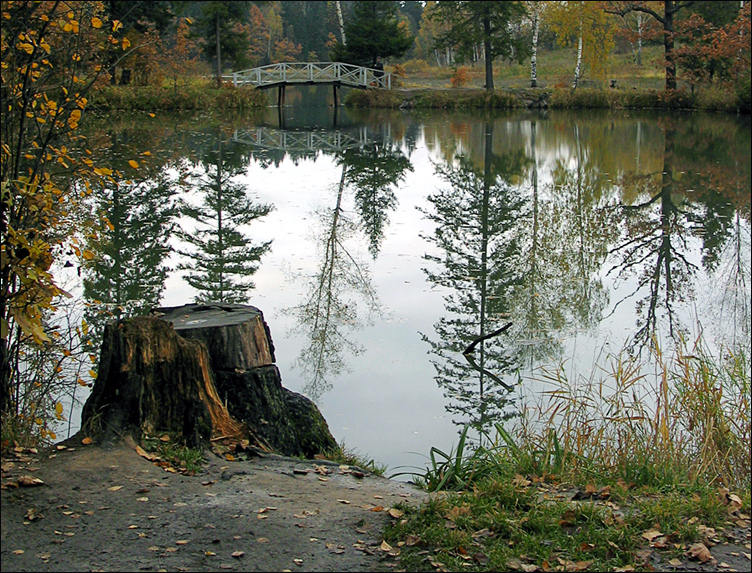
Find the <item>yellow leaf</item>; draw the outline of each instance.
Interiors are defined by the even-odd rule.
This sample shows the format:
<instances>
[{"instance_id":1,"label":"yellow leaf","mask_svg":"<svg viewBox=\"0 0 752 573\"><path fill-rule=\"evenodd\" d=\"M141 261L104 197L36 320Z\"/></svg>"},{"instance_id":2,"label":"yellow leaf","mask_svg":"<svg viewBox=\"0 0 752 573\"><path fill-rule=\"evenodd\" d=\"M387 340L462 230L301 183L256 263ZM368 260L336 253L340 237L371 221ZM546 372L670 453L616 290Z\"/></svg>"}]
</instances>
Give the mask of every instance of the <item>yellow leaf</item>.
<instances>
[{"instance_id":1,"label":"yellow leaf","mask_svg":"<svg viewBox=\"0 0 752 573\"><path fill-rule=\"evenodd\" d=\"M129 47L130 47L131 43L130 41L127 37L122 39L122 49L125 50Z\"/></svg>"},{"instance_id":2,"label":"yellow leaf","mask_svg":"<svg viewBox=\"0 0 752 573\"><path fill-rule=\"evenodd\" d=\"M154 118L155 116L155 114L153 113L149 113L148 116Z\"/></svg>"},{"instance_id":3,"label":"yellow leaf","mask_svg":"<svg viewBox=\"0 0 752 573\"><path fill-rule=\"evenodd\" d=\"M87 384L83 379L79 378L78 377L77 382L78 384L82 386L87 386Z\"/></svg>"},{"instance_id":4,"label":"yellow leaf","mask_svg":"<svg viewBox=\"0 0 752 573\"><path fill-rule=\"evenodd\" d=\"M81 442L84 445L89 445L93 443L93 442L92 438L87 436L88 437L83 438Z\"/></svg>"},{"instance_id":5,"label":"yellow leaf","mask_svg":"<svg viewBox=\"0 0 752 573\"><path fill-rule=\"evenodd\" d=\"M94 370L90 370L88 371L89 375L93 378L96 378L97 375L95 371Z\"/></svg>"},{"instance_id":6,"label":"yellow leaf","mask_svg":"<svg viewBox=\"0 0 752 573\"><path fill-rule=\"evenodd\" d=\"M28 54L32 54L34 50L34 48L30 43L22 42L24 43L20 43L16 46L20 49L24 51Z\"/></svg>"},{"instance_id":7,"label":"yellow leaf","mask_svg":"<svg viewBox=\"0 0 752 573\"><path fill-rule=\"evenodd\" d=\"M112 169L107 168L103 167L98 167L100 168L94 168L94 172L99 175L102 176L108 176L112 174L113 173Z\"/></svg>"},{"instance_id":8,"label":"yellow leaf","mask_svg":"<svg viewBox=\"0 0 752 573\"><path fill-rule=\"evenodd\" d=\"M102 24L102 20L97 17L93 17L91 20L92 27L97 28L97 29L102 27L103 23Z\"/></svg>"},{"instance_id":9,"label":"yellow leaf","mask_svg":"<svg viewBox=\"0 0 752 573\"><path fill-rule=\"evenodd\" d=\"M382 551L387 552L392 551L393 547L390 545L384 540L383 540L380 546L380 548Z\"/></svg>"},{"instance_id":10,"label":"yellow leaf","mask_svg":"<svg viewBox=\"0 0 752 573\"><path fill-rule=\"evenodd\" d=\"M139 168L139 165L137 161L133 160L129 160L128 163L131 167L135 169Z\"/></svg>"},{"instance_id":11,"label":"yellow leaf","mask_svg":"<svg viewBox=\"0 0 752 573\"><path fill-rule=\"evenodd\" d=\"M115 32L116 32L123 27L122 23L118 20L113 20L112 25L112 31Z\"/></svg>"},{"instance_id":12,"label":"yellow leaf","mask_svg":"<svg viewBox=\"0 0 752 573\"><path fill-rule=\"evenodd\" d=\"M93 252L89 250L84 250L82 253L83 258L87 260L90 260L94 258L95 256Z\"/></svg>"}]
</instances>

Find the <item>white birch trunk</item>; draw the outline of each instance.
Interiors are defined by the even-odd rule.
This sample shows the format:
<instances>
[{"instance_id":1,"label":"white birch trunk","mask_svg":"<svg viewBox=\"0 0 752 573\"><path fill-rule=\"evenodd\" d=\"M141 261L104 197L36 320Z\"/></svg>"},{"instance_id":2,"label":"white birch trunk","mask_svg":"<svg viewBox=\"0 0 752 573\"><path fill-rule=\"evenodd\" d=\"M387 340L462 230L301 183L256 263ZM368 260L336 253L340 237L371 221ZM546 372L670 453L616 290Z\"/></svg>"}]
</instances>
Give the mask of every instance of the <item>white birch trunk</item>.
<instances>
[{"instance_id":1,"label":"white birch trunk","mask_svg":"<svg viewBox=\"0 0 752 573\"><path fill-rule=\"evenodd\" d=\"M537 87L537 51L539 34L540 20L539 12L540 10L538 2L535 1L533 11L533 35L532 42L531 65L531 87Z\"/></svg>"},{"instance_id":2,"label":"white birch trunk","mask_svg":"<svg viewBox=\"0 0 752 573\"><path fill-rule=\"evenodd\" d=\"M581 73L582 58L583 36L583 23L580 19L579 34L578 45L576 66L574 74L574 78L572 86L573 89L576 89L578 85Z\"/></svg>"},{"instance_id":3,"label":"white birch trunk","mask_svg":"<svg viewBox=\"0 0 752 573\"><path fill-rule=\"evenodd\" d=\"M346 46L346 39L344 27L343 17L341 7L341 3L339 0L335 0L335 5L337 16L339 24L342 41L343 46Z\"/></svg>"},{"instance_id":4,"label":"white birch trunk","mask_svg":"<svg viewBox=\"0 0 752 573\"><path fill-rule=\"evenodd\" d=\"M636 15L637 19L637 33L638 31L637 40L637 50L636 61L637 65L642 65L642 59L641 55L642 41L643 19L643 14L638 11Z\"/></svg>"}]
</instances>

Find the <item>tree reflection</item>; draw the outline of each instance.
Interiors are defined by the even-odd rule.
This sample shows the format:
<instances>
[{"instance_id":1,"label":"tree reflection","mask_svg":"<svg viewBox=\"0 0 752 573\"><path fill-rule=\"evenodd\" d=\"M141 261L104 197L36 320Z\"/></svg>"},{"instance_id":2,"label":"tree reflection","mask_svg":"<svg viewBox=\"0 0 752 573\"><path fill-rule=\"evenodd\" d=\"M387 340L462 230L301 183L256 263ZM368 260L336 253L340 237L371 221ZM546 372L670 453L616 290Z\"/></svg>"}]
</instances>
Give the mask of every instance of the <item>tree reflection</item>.
<instances>
[{"instance_id":1,"label":"tree reflection","mask_svg":"<svg viewBox=\"0 0 752 573\"><path fill-rule=\"evenodd\" d=\"M637 329L632 339L635 346L640 348L653 342L658 332L659 323L664 322L669 336L674 339L686 332L686 326L682 324L677 309L678 305L692 297L692 279L700 267L689 259L689 238L693 235L704 235L701 205L690 201L675 187L675 150L676 128L669 121L665 128L665 140L662 171L659 177L637 178L637 182L645 185L645 191L653 196L645 201L632 205L620 205L630 234L612 251L620 257L620 262L609 271L617 270L621 277L632 276L636 277L636 287L624 300L636 295L643 297L637 300Z\"/></svg>"},{"instance_id":2,"label":"tree reflection","mask_svg":"<svg viewBox=\"0 0 752 573\"><path fill-rule=\"evenodd\" d=\"M559 353L561 345L559 333L565 329L587 329L599 324L608 300L608 294L598 274L617 232L617 214L609 203L607 178L593 161L580 136L579 126L576 122L573 127L574 142L573 165L568 161L558 160L553 170L549 197L545 202L540 202L534 151L532 173L532 223L522 232L525 239L524 282L519 291L520 320L523 342L520 352L530 360L531 366L534 361L548 359ZM532 121L531 134L533 149L535 145L536 124Z\"/></svg>"},{"instance_id":3,"label":"tree reflection","mask_svg":"<svg viewBox=\"0 0 752 573\"><path fill-rule=\"evenodd\" d=\"M181 207L181 213L194 221L195 229L180 229L178 237L194 247L191 251L183 249L179 251L188 261L180 264L179 269L191 271L184 278L199 293L193 298L197 302L246 303L248 298L248 291L254 287L251 277L257 270L260 258L269 248L271 241L254 245L241 228L270 212L271 206L254 203L246 194L246 186L232 180L244 171L246 160L238 145L227 149L223 146L222 138L218 135L214 149L207 151L200 163L205 173L188 177L202 199L201 205L194 205L185 200Z\"/></svg>"},{"instance_id":4,"label":"tree reflection","mask_svg":"<svg viewBox=\"0 0 752 573\"><path fill-rule=\"evenodd\" d=\"M345 245L346 240L353 235L357 227L343 210L343 197L348 170L347 164L343 162L334 206L320 214L321 230L317 239L322 257L316 273L310 278L306 295L302 304L290 309L305 334L306 343L297 360L306 381L303 392L316 402L324 392L332 388L331 378L338 375L346 368L345 356L357 356L364 349L351 340L350 332L361 325L360 310L362 304L369 313L377 310L377 301L368 269L357 261Z\"/></svg>"},{"instance_id":5,"label":"tree reflection","mask_svg":"<svg viewBox=\"0 0 752 573\"><path fill-rule=\"evenodd\" d=\"M385 227L388 223L388 212L394 209L398 203L393 188L404 179L406 172L413 169L409 160L398 147L389 142L372 143L361 149L349 149L344 152L339 161L347 172L347 185L355 190L354 196L363 229L369 241L369 250L374 260L378 254L383 238Z\"/></svg>"},{"instance_id":6,"label":"tree reflection","mask_svg":"<svg viewBox=\"0 0 752 573\"><path fill-rule=\"evenodd\" d=\"M89 247L96 255L86 264L83 282L84 296L91 304L87 317L99 336L106 320L142 314L159 303L169 269L165 263L171 249L168 244L176 211L172 188L162 172L157 175L121 183L111 188L103 189L99 195L100 211L109 224L97 238L90 241Z\"/></svg>"},{"instance_id":7,"label":"tree reflection","mask_svg":"<svg viewBox=\"0 0 752 573\"><path fill-rule=\"evenodd\" d=\"M482 431L493 421L505 419L513 415L509 407L512 401L502 385L470 366L461 356L464 349L473 341L497 329L507 320L512 310L512 290L521 283L521 253L517 225L524 204L519 192L508 183L510 178L523 172L527 158L522 150L497 156L492 152L493 124L486 120L484 127L484 154L483 167L479 169L463 156L459 156L456 163L437 166L437 172L450 186L429 196L433 209L425 214L436 223L435 236L425 237L441 251L440 256L425 255L439 270L425 270L428 281L450 290L444 297L447 314L434 325L436 340L423 336L434 356L435 379L448 399L446 410L453 414L455 423L468 423ZM506 351L502 336L478 343L477 362L481 369L495 372L501 378L513 372L518 364L515 354Z\"/></svg>"}]
</instances>

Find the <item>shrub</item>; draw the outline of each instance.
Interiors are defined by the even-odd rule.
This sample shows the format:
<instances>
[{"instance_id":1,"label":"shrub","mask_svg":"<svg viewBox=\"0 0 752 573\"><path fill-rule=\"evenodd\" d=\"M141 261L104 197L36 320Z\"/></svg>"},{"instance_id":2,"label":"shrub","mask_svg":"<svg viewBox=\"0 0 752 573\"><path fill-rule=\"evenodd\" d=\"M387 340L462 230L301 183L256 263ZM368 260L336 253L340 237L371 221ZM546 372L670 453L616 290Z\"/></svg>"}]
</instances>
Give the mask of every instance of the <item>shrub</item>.
<instances>
[{"instance_id":1,"label":"shrub","mask_svg":"<svg viewBox=\"0 0 752 573\"><path fill-rule=\"evenodd\" d=\"M461 66L456 68L450 80L453 88L458 88L462 87L468 83L469 79L469 70L466 66Z\"/></svg>"}]
</instances>

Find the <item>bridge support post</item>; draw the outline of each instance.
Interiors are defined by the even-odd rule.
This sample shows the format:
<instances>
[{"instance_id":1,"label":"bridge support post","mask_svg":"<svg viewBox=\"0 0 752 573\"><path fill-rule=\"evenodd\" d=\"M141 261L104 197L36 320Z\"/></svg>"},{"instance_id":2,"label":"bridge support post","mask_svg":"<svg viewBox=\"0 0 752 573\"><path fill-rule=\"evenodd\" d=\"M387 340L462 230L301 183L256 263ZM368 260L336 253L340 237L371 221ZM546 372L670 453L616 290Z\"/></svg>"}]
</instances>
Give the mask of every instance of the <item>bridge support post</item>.
<instances>
[{"instance_id":1,"label":"bridge support post","mask_svg":"<svg viewBox=\"0 0 752 573\"><path fill-rule=\"evenodd\" d=\"M338 106L338 87L336 83L333 84L333 94L334 108L336 109Z\"/></svg>"},{"instance_id":2,"label":"bridge support post","mask_svg":"<svg viewBox=\"0 0 752 573\"><path fill-rule=\"evenodd\" d=\"M282 108L285 104L285 85L281 84L278 89L278 107Z\"/></svg>"}]
</instances>

